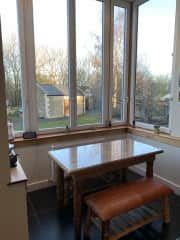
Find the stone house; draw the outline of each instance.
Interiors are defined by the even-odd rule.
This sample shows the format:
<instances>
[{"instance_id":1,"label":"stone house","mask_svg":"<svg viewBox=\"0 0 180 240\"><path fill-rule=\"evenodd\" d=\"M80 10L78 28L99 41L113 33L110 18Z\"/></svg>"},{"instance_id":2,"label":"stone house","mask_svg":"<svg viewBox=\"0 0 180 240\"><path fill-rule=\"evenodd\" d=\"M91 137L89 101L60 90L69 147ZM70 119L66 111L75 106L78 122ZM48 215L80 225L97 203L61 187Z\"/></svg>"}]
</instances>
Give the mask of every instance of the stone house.
<instances>
[{"instance_id":1,"label":"stone house","mask_svg":"<svg viewBox=\"0 0 180 240\"><path fill-rule=\"evenodd\" d=\"M38 110L38 116L41 118L48 118L46 119L53 118L61 118L69 116L69 93L68 89L64 86L59 85L47 84L37 84L37 90ZM84 113L85 111L85 97L82 91L79 89L77 92L77 114L80 115Z\"/></svg>"}]
</instances>

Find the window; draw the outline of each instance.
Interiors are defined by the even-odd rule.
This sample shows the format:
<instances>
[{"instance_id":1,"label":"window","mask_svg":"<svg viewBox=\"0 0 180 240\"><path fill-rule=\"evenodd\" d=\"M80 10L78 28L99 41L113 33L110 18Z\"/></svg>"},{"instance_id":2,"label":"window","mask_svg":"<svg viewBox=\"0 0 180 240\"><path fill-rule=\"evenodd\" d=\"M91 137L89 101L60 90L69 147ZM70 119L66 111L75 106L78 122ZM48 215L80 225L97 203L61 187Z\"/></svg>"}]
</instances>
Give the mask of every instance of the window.
<instances>
[{"instance_id":1,"label":"window","mask_svg":"<svg viewBox=\"0 0 180 240\"><path fill-rule=\"evenodd\" d=\"M77 84L77 88L76 92L77 98L77 124L81 125L98 123L102 123L102 85L103 87L102 78L102 18L102 7L103 5L101 1L93 0L76 0L76 44L77 66Z\"/></svg>"},{"instance_id":2,"label":"window","mask_svg":"<svg viewBox=\"0 0 180 240\"><path fill-rule=\"evenodd\" d=\"M20 56L19 51L18 34L17 15L16 4L16 0L5 0L7 1L0 0L0 10L2 29L3 53L4 66L5 70L6 92L6 102L7 108L8 122L12 123L14 127L15 131L23 131L23 114L22 109L21 86L21 73Z\"/></svg>"},{"instance_id":3,"label":"window","mask_svg":"<svg viewBox=\"0 0 180 240\"><path fill-rule=\"evenodd\" d=\"M51 0L33 0L34 24L35 45L36 65L37 96L38 112L38 125L39 129L43 129L60 127L64 127L69 124L69 95L68 72L67 47L67 0L53 0L53 4Z\"/></svg>"},{"instance_id":4,"label":"window","mask_svg":"<svg viewBox=\"0 0 180 240\"><path fill-rule=\"evenodd\" d=\"M125 72L126 68L125 61L126 45L125 47L126 41L125 43L126 37L126 31L127 33L126 24L127 18L126 9L118 6L114 6L114 21L113 42L113 81L112 102L112 122L115 122L120 121L125 119L125 107L126 95L125 97L126 92L125 87L126 83Z\"/></svg>"},{"instance_id":5,"label":"window","mask_svg":"<svg viewBox=\"0 0 180 240\"><path fill-rule=\"evenodd\" d=\"M127 40L127 24L128 8L129 4L124 1L82 0L71 1L67 0L54 0L53 2L49 0L9 1L0 1L0 8L2 19L3 40L4 50L4 59L6 76L7 108L9 121L13 122L16 130L33 131L58 131L63 131L67 126L72 129L87 128L98 126L103 126L113 119L113 123L125 122L127 105L125 100L127 95ZM23 88L23 93L21 90L21 84ZM112 38L112 44L109 42ZM112 20L110 16L114 16Z\"/></svg>"},{"instance_id":6,"label":"window","mask_svg":"<svg viewBox=\"0 0 180 240\"><path fill-rule=\"evenodd\" d=\"M175 18L176 0L167 0L165 4L163 0L155 1L157 0L151 0L139 6L138 13L138 37L137 56L136 79L135 108L135 120L138 122L167 127L169 123L169 101L171 97L170 93L171 85L172 59L174 35Z\"/></svg>"}]
</instances>

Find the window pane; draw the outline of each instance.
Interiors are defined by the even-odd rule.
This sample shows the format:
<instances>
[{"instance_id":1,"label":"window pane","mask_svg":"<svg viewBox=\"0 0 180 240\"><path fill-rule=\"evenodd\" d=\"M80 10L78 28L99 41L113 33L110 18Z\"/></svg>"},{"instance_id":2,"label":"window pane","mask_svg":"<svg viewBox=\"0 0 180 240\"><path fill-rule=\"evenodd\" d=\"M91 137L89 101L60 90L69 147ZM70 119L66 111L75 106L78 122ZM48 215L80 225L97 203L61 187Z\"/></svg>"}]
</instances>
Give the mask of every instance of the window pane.
<instances>
[{"instance_id":1,"label":"window pane","mask_svg":"<svg viewBox=\"0 0 180 240\"><path fill-rule=\"evenodd\" d=\"M38 123L40 129L47 128L63 127L69 124L69 94L67 70L67 1L63 0L59 1L60 0L33 0L34 17L35 39L36 69L37 90L38 110Z\"/></svg>"},{"instance_id":2,"label":"window pane","mask_svg":"<svg viewBox=\"0 0 180 240\"><path fill-rule=\"evenodd\" d=\"M16 0L0 0L0 10L2 29L3 51L4 64L5 70L6 92L6 99L8 119L9 122L13 123L15 131L23 130L22 111L21 87L21 76L20 57L18 41L18 32L17 17Z\"/></svg>"},{"instance_id":3,"label":"window pane","mask_svg":"<svg viewBox=\"0 0 180 240\"><path fill-rule=\"evenodd\" d=\"M113 122L123 120L124 118L124 107L125 87L124 80L125 82L124 73L124 64L125 44L125 31L126 31L125 27L126 13L126 9L124 8L119 7L115 6L114 9L114 31L113 52L113 83L112 104L112 120Z\"/></svg>"},{"instance_id":4,"label":"window pane","mask_svg":"<svg viewBox=\"0 0 180 240\"><path fill-rule=\"evenodd\" d=\"M136 121L156 125L168 126L169 110L170 88L171 78L173 45L176 1L174 0L166 0L165 5L163 0L155 1L157 0L151 0L139 7L138 41L137 63L136 78L136 90L135 113Z\"/></svg>"},{"instance_id":5,"label":"window pane","mask_svg":"<svg viewBox=\"0 0 180 240\"><path fill-rule=\"evenodd\" d=\"M78 126L79 125L98 123L102 123L102 2L94 0L76 0L76 41L77 47L76 51L77 57L77 104Z\"/></svg>"}]
</instances>

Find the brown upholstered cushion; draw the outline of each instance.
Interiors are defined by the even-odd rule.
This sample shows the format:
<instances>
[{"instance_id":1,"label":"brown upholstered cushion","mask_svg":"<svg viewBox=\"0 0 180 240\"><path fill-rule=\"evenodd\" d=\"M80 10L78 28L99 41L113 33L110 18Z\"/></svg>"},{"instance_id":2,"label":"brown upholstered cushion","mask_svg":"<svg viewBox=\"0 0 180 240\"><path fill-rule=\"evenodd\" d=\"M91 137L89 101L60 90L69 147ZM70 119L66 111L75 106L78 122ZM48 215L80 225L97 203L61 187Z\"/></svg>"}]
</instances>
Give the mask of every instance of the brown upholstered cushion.
<instances>
[{"instance_id":1,"label":"brown upholstered cushion","mask_svg":"<svg viewBox=\"0 0 180 240\"><path fill-rule=\"evenodd\" d=\"M123 213L127 212L132 209L139 207L144 204L151 202L151 201L160 199L163 197L168 195L173 192L169 187L157 181L152 178L146 178L128 183L124 185L118 186L108 189L104 191L98 192L89 196L85 200L87 204L102 221L108 220Z\"/></svg>"}]
</instances>

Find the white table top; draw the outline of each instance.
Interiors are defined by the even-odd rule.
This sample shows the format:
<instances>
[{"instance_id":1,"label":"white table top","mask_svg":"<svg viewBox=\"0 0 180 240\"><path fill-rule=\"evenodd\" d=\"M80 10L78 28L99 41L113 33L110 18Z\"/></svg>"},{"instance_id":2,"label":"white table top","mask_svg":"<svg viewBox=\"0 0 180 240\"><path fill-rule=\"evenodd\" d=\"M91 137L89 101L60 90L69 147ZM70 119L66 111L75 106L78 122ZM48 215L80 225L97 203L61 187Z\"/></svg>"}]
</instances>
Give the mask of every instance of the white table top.
<instances>
[{"instance_id":1,"label":"white table top","mask_svg":"<svg viewBox=\"0 0 180 240\"><path fill-rule=\"evenodd\" d=\"M154 147L148 144L145 144L141 142L134 140L130 138L126 138L124 139L107 141L107 142L96 143L79 146L64 148L65 149L52 150L48 152L50 157L66 172L71 173L84 169L100 165L116 161L119 161L131 158L143 156L151 154L155 154L162 153L162 149Z\"/></svg>"}]
</instances>

